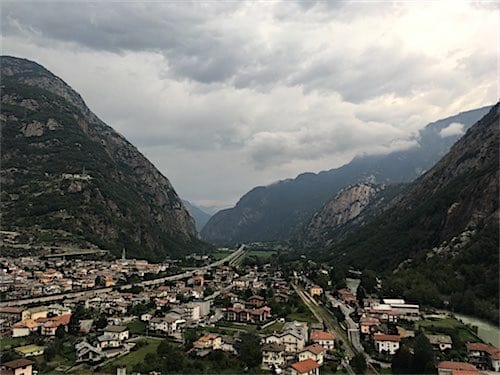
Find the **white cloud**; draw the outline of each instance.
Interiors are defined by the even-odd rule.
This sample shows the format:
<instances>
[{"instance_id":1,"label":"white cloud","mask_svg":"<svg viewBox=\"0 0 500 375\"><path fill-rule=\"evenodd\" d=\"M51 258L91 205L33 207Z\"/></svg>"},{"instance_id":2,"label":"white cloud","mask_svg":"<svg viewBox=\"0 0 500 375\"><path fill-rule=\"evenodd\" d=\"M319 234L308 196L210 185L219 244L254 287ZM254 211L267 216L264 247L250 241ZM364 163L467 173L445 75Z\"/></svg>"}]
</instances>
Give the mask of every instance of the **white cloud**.
<instances>
[{"instance_id":1,"label":"white cloud","mask_svg":"<svg viewBox=\"0 0 500 375\"><path fill-rule=\"evenodd\" d=\"M464 134L464 124L454 122L454 123L449 124L447 127L442 129L439 133L442 139L448 137L452 136L456 136Z\"/></svg>"},{"instance_id":2,"label":"white cloud","mask_svg":"<svg viewBox=\"0 0 500 375\"><path fill-rule=\"evenodd\" d=\"M163 3L151 2L2 2L2 53L33 59L61 77L80 93L94 112L135 144L169 177L180 194L193 202L222 205L233 203L250 188L307 171L318 171L337 167L357 154L383 153L411 146L416 131L432 121L466 110L493 103L499 96L497 73L499 37L498 6L483 7L467 2L378 3L354 2L172 2Z\"/></svg>"}]
</instances>

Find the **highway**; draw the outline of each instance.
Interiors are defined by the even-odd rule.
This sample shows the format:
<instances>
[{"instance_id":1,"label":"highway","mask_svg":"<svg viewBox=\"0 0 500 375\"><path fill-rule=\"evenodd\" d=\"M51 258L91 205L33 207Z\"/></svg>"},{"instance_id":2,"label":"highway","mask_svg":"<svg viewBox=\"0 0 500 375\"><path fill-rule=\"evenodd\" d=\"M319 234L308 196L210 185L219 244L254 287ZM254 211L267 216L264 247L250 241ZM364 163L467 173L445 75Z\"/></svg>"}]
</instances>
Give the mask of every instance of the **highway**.
<instances>
[{"instance_id":1,"label":"highway","mask_svg":"<svg viewBox=\"0 0 500 375\"><path fill-rule=\"evenodd\" d=\"M204 271L217 267L227 262L231 264L234 262L239 261L244 254L244 245L241 245L238 249L226 257L210 264L202 267L174 275L151 280L143 281L133 284L127 284L119 287L122 289L129 289L135 286L139 286L148 287L163 284L168 281L174 281L188 278L196 274L197 272ZM115 288L111 287L99 288L66 293L14 300L0 302L0 307L13 306L21 306L36 303L43 303L59 301L67 298L84 297L91 297L100 294L104 294L110 292Z\"/></svg>"}]
</instances>

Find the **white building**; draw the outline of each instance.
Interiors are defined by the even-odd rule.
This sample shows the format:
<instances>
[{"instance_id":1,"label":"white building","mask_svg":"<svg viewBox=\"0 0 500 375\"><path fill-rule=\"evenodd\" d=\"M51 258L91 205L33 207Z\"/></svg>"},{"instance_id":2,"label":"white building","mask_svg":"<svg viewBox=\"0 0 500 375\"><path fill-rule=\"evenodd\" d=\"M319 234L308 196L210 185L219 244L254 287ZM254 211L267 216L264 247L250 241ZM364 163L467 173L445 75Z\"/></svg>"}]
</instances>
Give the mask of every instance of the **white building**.
<instances>
[{"instance_id":1,"label":"white building","mask_svg":"<svg viewBox=\"0 0 500 375\"><path fill-rule=\"evenodd\" d=\"M400 345L400 336L396 335L389 335L377 333L373 336L376 348L379 353L386 352L392 355L399 349Z\"/></svg>"},{"instance_id":2,"label":"white building","mask_svg":"<svg viewBox=\"0 0 500 375\"><path fill-rule=\"evenodd\" d=\"M299 354L299 361L304 361L308 359L311 359L315 361L320 365L322 365L324 361L324 349L321 345L317 344L313 344L313 345L308 346L302 350Z\"/></svg>"}]
</instances>

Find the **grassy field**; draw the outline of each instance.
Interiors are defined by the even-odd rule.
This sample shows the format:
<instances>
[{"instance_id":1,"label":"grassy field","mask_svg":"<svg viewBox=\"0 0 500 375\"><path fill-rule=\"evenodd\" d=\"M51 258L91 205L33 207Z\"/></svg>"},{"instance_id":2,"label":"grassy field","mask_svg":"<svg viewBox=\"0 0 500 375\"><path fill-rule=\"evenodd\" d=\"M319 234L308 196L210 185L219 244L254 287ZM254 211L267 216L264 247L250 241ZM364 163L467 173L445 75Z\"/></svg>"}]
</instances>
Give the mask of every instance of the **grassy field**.
<instances>
[{"instance_id":1,"label":"grassy field","mask_svg":"<svg viewBox=\"0 0 500 375\"><path fill-rule=\"evenodd\" d=\"M265 259L269 259L272 256L278 253L274 250L250 250L246 252L246 256L250 256L257 257Z\"/></svg>"},{"instance_id":2,"label":"grassy field","mask_svg":"<svg viewBox=\"0 0 500 375\"><path fill-rule=\"evenodd\" d=\"M482 340L473 333L469 328L459 321L455 319L451 318L447 318L443 319L439 319L427 320L419 321L415 323L415 328L422 327L429 331L437 333L442 332L445 330L453 329L457 331L461 341L466 342L481 342Z\"/></svg>"},{"instance_id":3,"label":"grassy field","mask_svg":"<svg viewBox=\"0 0 500 375\"><path fill-rule=\"evenodd\" d=\"M269 326L259 331L258 332L258 333L263 334L269 334L275 332L280 332L282 329L284 325L284 323L280 322L275 322Z\"/></svg>"},{"instance_id":4,"label":"grassy field","mask_svg":"<svg viewBox=\"0 0 500 375\"><path fill-rule=\"evenodd\" d=\"M127 373L130 373L132 371L132 367L137 363L144 361L145 357L148 353L155 353L158 347L162 340L158 338L143 338L142 340L146 341L147 345L141 347L135 351L133 351L122 357L116 359L109 364L104 367L104 371L107 373L114 373L117 366L122 365L127 366Z\"/></svg>"},{"instance_id":5,"label":"grassy field","mask_svg":"<svg viewBox=\"0 0 500 375\"><path fill-rule=\"evenodd\" d=\"M34 337L30 336L26 337L20 337L16 338L8 337L0 337L0 345L2 349L3 350L7 350L20 346L28 345L33 343L34 341Z\"/></svg>"},{"instance_id":6,"label":"grassy field","mask_svg":"<svg viewBox=\"0 0 500 375\"><path fill-rule=\"evenodd\" d=\"M224 258L231 254L232 250L231 251L217 250L218 251L211 252L210 255L216 259L214 260L219 260Z\"/></svg>"}]
</instances>

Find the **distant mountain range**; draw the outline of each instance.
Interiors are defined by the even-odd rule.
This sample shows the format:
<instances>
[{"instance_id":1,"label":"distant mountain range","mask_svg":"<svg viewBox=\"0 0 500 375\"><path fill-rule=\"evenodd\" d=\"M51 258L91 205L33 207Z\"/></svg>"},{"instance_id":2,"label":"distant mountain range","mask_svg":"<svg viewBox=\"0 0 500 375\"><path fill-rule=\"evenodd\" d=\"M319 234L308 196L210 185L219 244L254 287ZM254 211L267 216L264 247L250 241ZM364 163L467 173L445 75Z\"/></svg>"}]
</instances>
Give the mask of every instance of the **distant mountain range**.
<instances>
[{"instance_id":1,"label":"distant mountain range","mask_svg":"<svg viewBox=\"0 0 500 375\"><path fill-rule=\"evenodd\" d=\"M197 229L199 233L207 222L208 222L212 215L206 212L199 207L193 204L186 200L182 200L183 203L195 221L196 229Z\"/></svg>"},{"instance_id":2,"label":"distant mountain range","mask_svg":"<svg viewBox=\"0 0 500 375\"><path fill-rule=\"evenodd\" d=\"M223 244L257 241L288 241L298 235L316 212L341 189L360 182L383 185L412 181L435 164L461 136L460 130L466 130L488 112L491 107L484 107L455 115L429 124L419 132L417 147L380 156L360 156L340 168L318 173L304 173L293 179L286 180L267 186L256 187L242 197L235 207L223 210L212 216L201 232L202 237L209 242Z\"/></svg>"},{"instance_id":3,"label":"distant mountain range","mask_svg":"<svg viewBox=\"0 0 500 375\"><path fill-rule=\"evenodd\" d=\"M198 237L194 221L169 181L131 144L89 110L80 96L62 80L37 63L24 59L2 56L1 63L2 185L1 197L2 229L19 232L19 242L31 245L81 247L96 246L120 254L124 247L130 256L158 260L171 256L179 256L207 246Z\"/></svg>"},{"instance_id":4,"label":"distant mountain range","mask_svg":"<svg viewBox=\"0 0 500 375\"><path fill-rule=\"evenodd\" d=\"M486 115L467 132L435 166L397 195L380 215L364 226L350 232L345 240L334 243L314 257L323 261L328 261L337 268L354 267L363 270L370 269L387 274L384 283L385 295L399 296L428 305L445 307L491 320L498 323L499 313L499 287L498 283L499 265L499 155L500 139L499 107L497 103Z\"/></svg>"}]
</instances>

